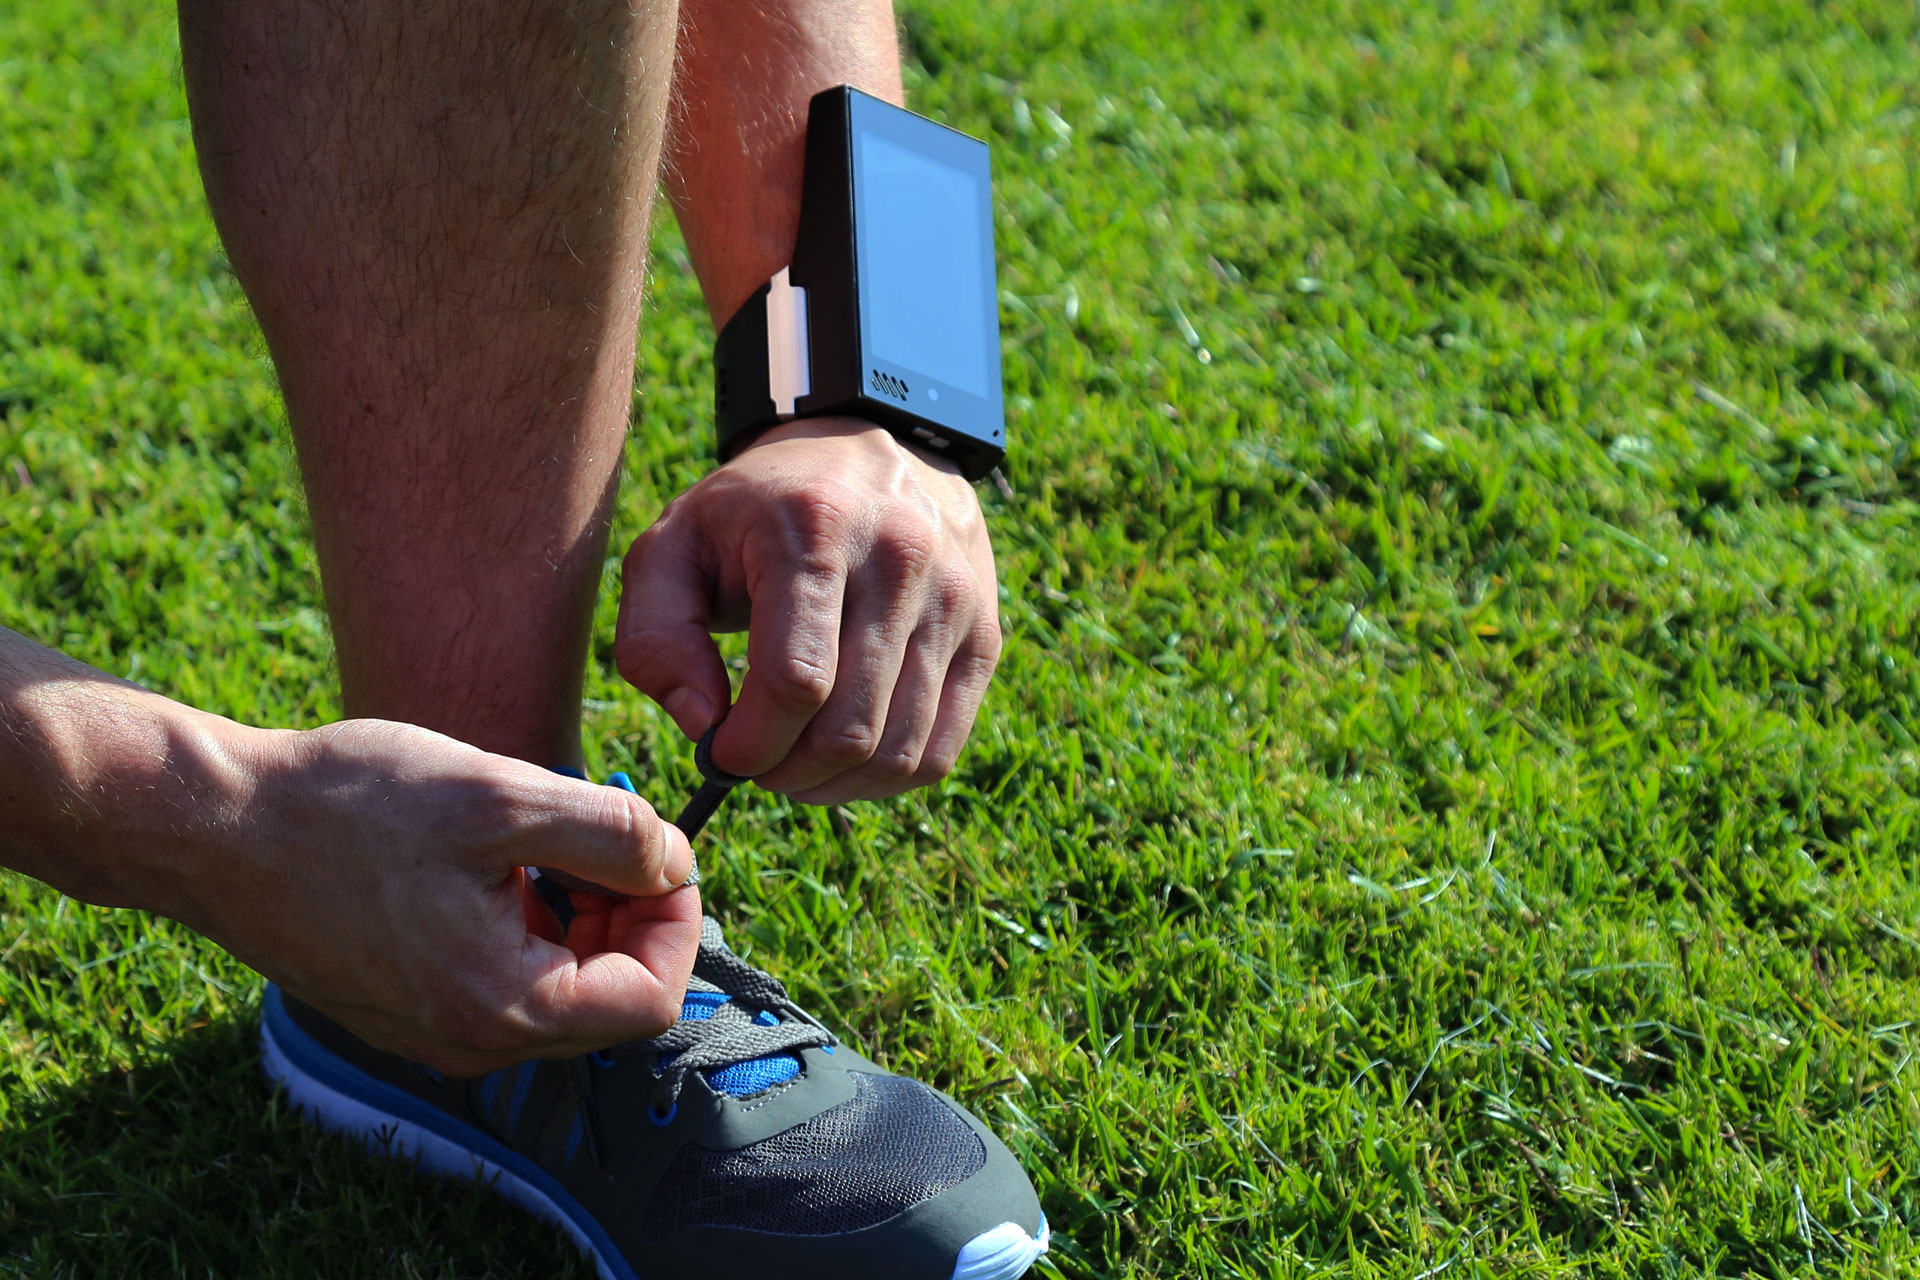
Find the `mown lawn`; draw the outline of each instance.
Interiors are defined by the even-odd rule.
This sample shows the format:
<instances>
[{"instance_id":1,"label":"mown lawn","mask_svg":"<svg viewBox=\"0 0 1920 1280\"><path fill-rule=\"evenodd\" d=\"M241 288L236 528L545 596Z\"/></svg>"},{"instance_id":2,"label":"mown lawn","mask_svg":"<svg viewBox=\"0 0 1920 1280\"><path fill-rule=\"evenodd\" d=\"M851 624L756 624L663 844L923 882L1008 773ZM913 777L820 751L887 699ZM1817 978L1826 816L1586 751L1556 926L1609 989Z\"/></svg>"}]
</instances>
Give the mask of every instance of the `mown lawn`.
<instances>
[{"instance_id":1,"label":"mown lawn","mask_svg":"<svg viewBox=\"0 0 1920 1280\"><path fill-rule=\"evenodd\" d=\"M722 815L706 857L710 901L743 946L881 1060L955 1091L1025 1155L1058 1232L1053 1274L1071 1277L1909 1275L1920 1269L1920 453L1920 11L1904 0L1162 3L911 1L905 15L915 105L995 144L1013 462L986 495L1000 557L1009 656L961 770L935 794L826 814L753 793ZM262 725L313 726L336 714L312 553L263 350L200 203L168 11L148 4L37 0L0 8L0 622L169 694ZM272 1105L250 1057L259 980L174 925L78 906L15 876L0 876L0 1270L27 1276L587 1276L556 1233L303 1132ZM661 230L619 545L707 463L707 325L672 227ZM612 673L612 564L588 711L593 761L676 799L693 777L686 744Z\"/></svg>"}]
</instances>

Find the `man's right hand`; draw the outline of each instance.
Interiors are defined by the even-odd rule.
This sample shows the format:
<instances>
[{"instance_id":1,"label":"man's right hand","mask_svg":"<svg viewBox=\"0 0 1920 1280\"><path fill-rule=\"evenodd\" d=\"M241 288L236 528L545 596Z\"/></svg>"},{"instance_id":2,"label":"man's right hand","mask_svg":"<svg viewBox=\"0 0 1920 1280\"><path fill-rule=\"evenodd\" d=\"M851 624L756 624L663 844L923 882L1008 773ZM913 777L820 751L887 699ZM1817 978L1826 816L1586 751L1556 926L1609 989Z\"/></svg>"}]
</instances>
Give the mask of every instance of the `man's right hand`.
<instances>
[{"instance_id":1,"label":"man's right hand","mask_svg":"<svg viewBox=\"0 0 1920 1280\"><path fill-rule=\"evenodd\" d=\"M477 1074L530 1057L570 1056L661 1032L676 1020L698 946L701 918L698 890L683 887L693 863L687 839L634 794L573 779L406 724L363 719L305 732L259 730L202 712L88 668L0 626L0 861L87 903L142 908L181 920L371 1043L453 1075ZM528 865L556 867L619 892L561 944L553 919L526 882Z\"/></svg>"},{"instance_id":2,"label":"man's right hand","mask_svg":"<svg viewBox=\"0 0 1920 1280\"><path fill-rule=\"evenodd\" d=\"M692 868L687 839L638 797L485 752L424 729L383 721L348 721L309 732L260 735L268 750L254 756L257 784L234 829L242 838L189 889L190 906L173 913L368 1042L452 1075L474 1075L527 1058L569 1056L662 1032L676 1020L698 945L701 912L697 890L681 887ZM522 868L554 866L623 893L619 924L586 955L547 939Z\"/></svg>"}]
</instances>

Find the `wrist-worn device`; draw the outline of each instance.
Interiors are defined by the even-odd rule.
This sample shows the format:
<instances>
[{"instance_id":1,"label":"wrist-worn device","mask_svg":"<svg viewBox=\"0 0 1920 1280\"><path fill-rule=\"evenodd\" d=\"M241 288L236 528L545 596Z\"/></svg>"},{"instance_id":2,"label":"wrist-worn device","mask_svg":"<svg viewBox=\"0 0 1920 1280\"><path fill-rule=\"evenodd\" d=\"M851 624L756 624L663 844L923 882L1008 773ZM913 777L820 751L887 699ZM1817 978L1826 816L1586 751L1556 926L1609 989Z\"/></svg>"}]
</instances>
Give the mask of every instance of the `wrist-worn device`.
<instances>
[{"instance_id":1,"label":"wrist-worn device","mask_svg":"<svg viewBox=\"0 0 1920 1280\"><path fill-rule=\"evenodd\" d=\"M791 264L747 300L721 331L715 347L715 405L719 457L725 461L767 429L792 418L843 414L874 421L903 439L952 459L969 479L983 478L1005 457L1005 435L988 147L983 142L843 85L814 95L810 104L799 232Z\"/></svg>"}]
</instances>

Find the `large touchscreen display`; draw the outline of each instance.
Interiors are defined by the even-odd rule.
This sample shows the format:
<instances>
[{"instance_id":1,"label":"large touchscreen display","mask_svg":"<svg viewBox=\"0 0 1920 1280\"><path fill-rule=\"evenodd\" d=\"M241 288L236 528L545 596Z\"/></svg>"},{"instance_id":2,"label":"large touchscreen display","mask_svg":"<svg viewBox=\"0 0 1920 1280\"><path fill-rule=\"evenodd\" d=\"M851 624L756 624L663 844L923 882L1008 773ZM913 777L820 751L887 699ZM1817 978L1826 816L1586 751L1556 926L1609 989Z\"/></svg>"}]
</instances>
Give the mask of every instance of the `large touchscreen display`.
<instances>
[{"instance_id":1,"label":"large touchscreen display","mask_svg":"<svg viewBox=\"0 0 1920 1280\"><path fill-rule=\"evenodd\" d=\"M992 247L990 197L982 147L980 173L952 165L873 132L858 129L856 133L857 244L864 346L868 359L915 372L932 381L986 400L998 396L997 305ZM938 390L914 388L913 400Z\"/></svg>"}]
</instances>

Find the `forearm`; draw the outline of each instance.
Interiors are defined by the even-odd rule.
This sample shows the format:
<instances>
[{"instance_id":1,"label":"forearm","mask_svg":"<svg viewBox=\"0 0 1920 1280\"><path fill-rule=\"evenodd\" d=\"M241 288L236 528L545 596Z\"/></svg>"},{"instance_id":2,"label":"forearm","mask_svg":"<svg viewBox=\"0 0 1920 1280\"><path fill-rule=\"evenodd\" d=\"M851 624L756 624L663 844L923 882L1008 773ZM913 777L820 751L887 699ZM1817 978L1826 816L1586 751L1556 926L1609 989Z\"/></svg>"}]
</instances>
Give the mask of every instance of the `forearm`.
<instances>
[{"instance_id":1,"label":"forearm","mask_svg":"<svg viewBox=\"0 0 1920 1280\"><path fill-rule=\"evenodd\" d=\"M209 876L209 859L241 821L254 793L253 749L275 736L190 708L101 673L0 627L0 865L23 872L85 902L150 909L194 922L194 884Z\"/></svg>"},{"instance_id":2,"label":"forearm","mask_svg":"<svg viewBox=\"0 0 1920 1280\"><path fill-rule=\"evenodd\" d=\"M903 98L892 0L683 0L666 182L714 323L721 326L753 291L790 262L799 218L808 101L820 90L846 83L899 104Z\"/></svg>"}]
</instances>

